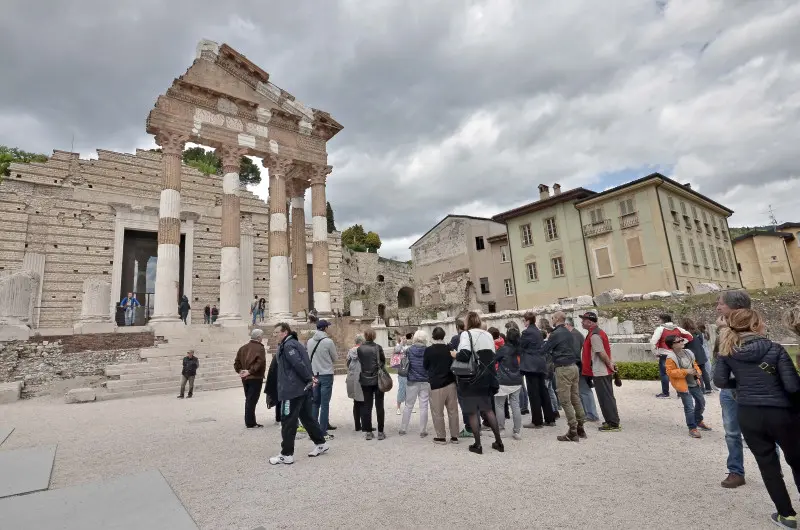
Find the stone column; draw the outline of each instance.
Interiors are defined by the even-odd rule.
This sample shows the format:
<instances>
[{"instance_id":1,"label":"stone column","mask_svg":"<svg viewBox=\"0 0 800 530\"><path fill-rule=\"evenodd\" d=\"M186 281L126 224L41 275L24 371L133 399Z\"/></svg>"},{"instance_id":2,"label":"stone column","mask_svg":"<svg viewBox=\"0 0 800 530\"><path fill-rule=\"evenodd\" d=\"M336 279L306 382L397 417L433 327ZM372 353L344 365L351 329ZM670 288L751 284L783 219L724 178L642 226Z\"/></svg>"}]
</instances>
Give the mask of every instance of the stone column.
<instances>
[{"instance_id":1,"label":"stone column","mask_svg":"<svg viewBox=\"0 0 800 530\"><path fill-rule=\"evenodd\" d=\"M306 248L306 234L304 205L305 201L305 191L308 183L303 179L294 179L290 181L289 192L291 199L291 242L291 264L292 312L294 316L308 309L308 284Z\"/></svg>"},{"instance_id":2,"label":"stone column","mask_svg":"<svg viewBox=\"0 0 800 530\"><path fill-rule=\"evenodd\" d=\"M218 319L223 326L231 321L241 324L242 318L240 311L241 282L240 249L241 234L240 219L239 175L240 161L245 151L238 148L224 147L217 150L217 156L222 160L223 188L221 222L221 254L220 277L220 313Z\"/></svg>"},{"instance_id":3,"label":"stone column","mask_svg":"<svg viewBox=\"0 0 800 530\"><path fill-rule=\"evenodd\" d=\"M151 321L158 322L179 321L178 311L179 295L179 276L180 259L179 255L180 237L180 215L181 203L180 198L182 153L187 137L172 133L157 133L156 142L162 148L163 180L160 201L154 311Z\"/></svg>"},{"instance_id":4,"label":"stone column","mask_svg":"<svg viewBox=\"0 0 800 530\"><path fill-rule=\"evenodd\" d=\"M313 238L313 263L312 270L313 274L314 306L320 316L327 316L332 314L331 306L330 289L326 204L326 193L325 188L327 175L332 171L331 166L313 166L311 178L312 212Z\"/></svg>"},{"instance_id":5,"label":"stone column","mask_svg":"<svg viewBox=\"0 0 800 530\"><path fill-rule=\"evenodd\" d=\"M276 156L269 159L270 188L269 193L270 220L269 249L270 264L268 309L270 322L286 321L291 320L288 234L286 188L286 176L292 165L292 159Z\"/></svg>"}]
</instances>

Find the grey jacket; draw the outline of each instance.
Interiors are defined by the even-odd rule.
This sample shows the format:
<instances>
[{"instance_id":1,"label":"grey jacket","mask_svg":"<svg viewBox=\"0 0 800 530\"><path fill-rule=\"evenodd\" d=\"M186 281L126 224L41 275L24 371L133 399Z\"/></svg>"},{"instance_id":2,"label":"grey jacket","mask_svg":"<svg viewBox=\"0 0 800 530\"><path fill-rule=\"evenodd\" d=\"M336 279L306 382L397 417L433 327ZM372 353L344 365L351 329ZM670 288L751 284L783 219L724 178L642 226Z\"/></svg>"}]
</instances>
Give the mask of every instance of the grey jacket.
<instances>
[{"instance_id":1,"label":"grey jacket","mask_svg":"<svg viewBox=\"0 0 800 530\"><path fill-rule=\"evenodd\" d=\"M361 365L358 359L357 348L353 347L348 353L347 360L348 373L346 378L347 396L357 402L363 402L364 400L363 390L360 383Z\"/></svg>"},{"instance_id":2,"label":"grey jacket","mask_svg":"<svg viewBox=\"0 0 800 530\"><path fill-rule=\"evenodd\" d=\"M313 355L313 360L311 358L312 368L314 375L334 375L334 364L337 359L337 349L333 339L330 338L326 332L317 330L313 337L308 340L306 347L307 352L310 358L316 346L316 351Z\"/></svg>"}]
</instances>

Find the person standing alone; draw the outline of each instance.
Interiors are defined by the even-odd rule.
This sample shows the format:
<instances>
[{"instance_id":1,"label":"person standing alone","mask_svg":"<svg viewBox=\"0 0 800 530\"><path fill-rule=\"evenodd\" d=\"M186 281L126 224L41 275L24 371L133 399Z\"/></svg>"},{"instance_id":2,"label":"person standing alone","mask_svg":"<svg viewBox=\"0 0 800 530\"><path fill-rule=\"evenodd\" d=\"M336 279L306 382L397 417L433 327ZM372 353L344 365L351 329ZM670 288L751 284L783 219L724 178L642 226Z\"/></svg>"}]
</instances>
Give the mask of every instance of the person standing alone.
<instances>
[{"instance_id":1,"label":"person standing alone","mask_svg":"<svg viewBox=\"0 0 800 530\"><path fill-rule=\"evenodd\" d=\"M312 414L314 418L318 420L321 429L326 439L332 439L333 435L328 435L328 431L336 428L329 425L329 408L332 395L332 390L334 379L334 364L338 358L336 345L333 340L326 332L331 323L325 320L319 320L316 325L317 331L307 342L306 349L310 354L310 360L312 368L312 373L318 382L313 389L313 401Z\"/></svg>"},{"instance_id":2,"label":"person standing alone","mask_svg":"<svg viewBox=\"0 0 800 530\"><path fill-rule=\"evenodd\" d=\"M189 384L188 398L193 398L193 392L194 382L197 370L199 367L199 361L195 355L194 350L189 350L183 360L181 385L180 390L179 399L183 399L187 381Z\"/></svg>"},{"instance_id":3,"label":"person standing alone","mask_svg":"<svg viewBox=\"0 0 800 530\"><path fill-rule=\"evenodd\" d=\"M250 341L238 350L234 364L234 368L242 380L245 397L245 424L247 428L259 428L264 426L257 423L255 411L266 370L266 353L263 343L263 331L255 328L251 333Z\"/></svg>"},{"instance_id":4,"label":"person standing alone","mask_svg":"<svg viewBox=\"0 0 800 530\"><path fill-rule=\"evenodd\" d=\"M125 317L125 326L132 326L135 321L135 308L141 305L135 295L130 291L125 298L121 301L120 306L124 309Z\"/></svg>"},{"instance_id":5,"label":"person standing alone","mask_svg":"<svg viewBox=\"0 0 800 530\"><path fill-rule=\"evenodd\" d=\"M287 323L279 323L275 328L273 334L279 342L277 354L278 380L278 397L283 407L281 417L281 433L282 441L280 454L269 459L271 465L286 464L293 464L295 444L298 422L302 424L315 446L308 456L315 457L326 453L330 448L325 439L318 423L312 413L312 388L317 382L313 376L311 362L305 349L298 341L296 335Z\"/></svg>"}]
</instances>

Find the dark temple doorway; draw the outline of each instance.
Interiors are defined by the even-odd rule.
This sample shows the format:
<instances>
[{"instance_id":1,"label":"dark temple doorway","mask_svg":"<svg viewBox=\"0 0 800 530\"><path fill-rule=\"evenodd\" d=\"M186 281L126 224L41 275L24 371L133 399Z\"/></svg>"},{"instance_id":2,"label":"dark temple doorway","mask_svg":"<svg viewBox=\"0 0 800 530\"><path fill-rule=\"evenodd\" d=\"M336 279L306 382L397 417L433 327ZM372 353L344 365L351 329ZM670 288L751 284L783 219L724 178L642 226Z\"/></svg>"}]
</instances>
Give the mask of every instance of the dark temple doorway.
<instances>
[{"instance_id":1,"label":"dark temple doorway","mask_svg":"<svg viewBox=\"0 0 800 530\"><path fill-rule=\"evenodd\" d=\"M313 295L314 291L313 278L313 264L307 264L307 271L308 287L307 291L308 295L308 305L309 313L314 307L314 299Z\"/></svg>"},{"instance_id":2,"label":"dark temple doorway","mask_svg":"<svg viewBox=\"0 0 800 530\"><path fill-rule=\"evenodd\" d=\"M158 243L158 232L131 230L125 229L124 236L121 276L122 280L117 305L116 321L119 326L132 325L139 326L146 325L153 313ZM184 286L185 235L181 233L179 256L179 296L183 294ZM126 319L126 313L121 304L129 292L133 293L140 305L133 310L131 316ZM175 303L176 317L179 299Z\"/></svg>"}]
</instances>

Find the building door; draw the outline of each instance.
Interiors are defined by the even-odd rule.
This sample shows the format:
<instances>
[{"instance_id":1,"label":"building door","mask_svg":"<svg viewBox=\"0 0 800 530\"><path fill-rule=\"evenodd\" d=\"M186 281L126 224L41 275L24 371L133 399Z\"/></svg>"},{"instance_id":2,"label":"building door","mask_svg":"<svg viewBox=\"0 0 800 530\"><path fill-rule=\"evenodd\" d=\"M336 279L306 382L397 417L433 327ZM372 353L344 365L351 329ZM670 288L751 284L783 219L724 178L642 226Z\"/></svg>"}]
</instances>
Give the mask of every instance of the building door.
<instances>
[{"instance_id":1,"label":"building door","mask_svg":"<svg viewBox=\"0 0 800 530\"><path fill-rule=\"evenodd\" d=\"M153 311L154 303L158 240L157 232L130 230L126 229L124 233L123 255L121 267L121 275L122 279L117 306L116 319L118 325L125 325L125 316L124 309L119 306L120 301L124 299L129 292L134 293L141 306L134 310L133 325L146 325ZM185 235L181 234L179 257L179 296L183 294L184 279L185 247ZM176 317L179 300L175 300Z\"/></svg>"},{"instance_id":2,"label":"building door","mask_svg":"<svg viewBox=\"0 0 800 530\"><path fill-rule=\"evenodd\" d=\"M313 295L314 291L313 280L313 264L307 264L307 268L308 288L307 292L308 296L308 307L309 311L314 309L314 299Z\"/></svg>"}]
</instances>

